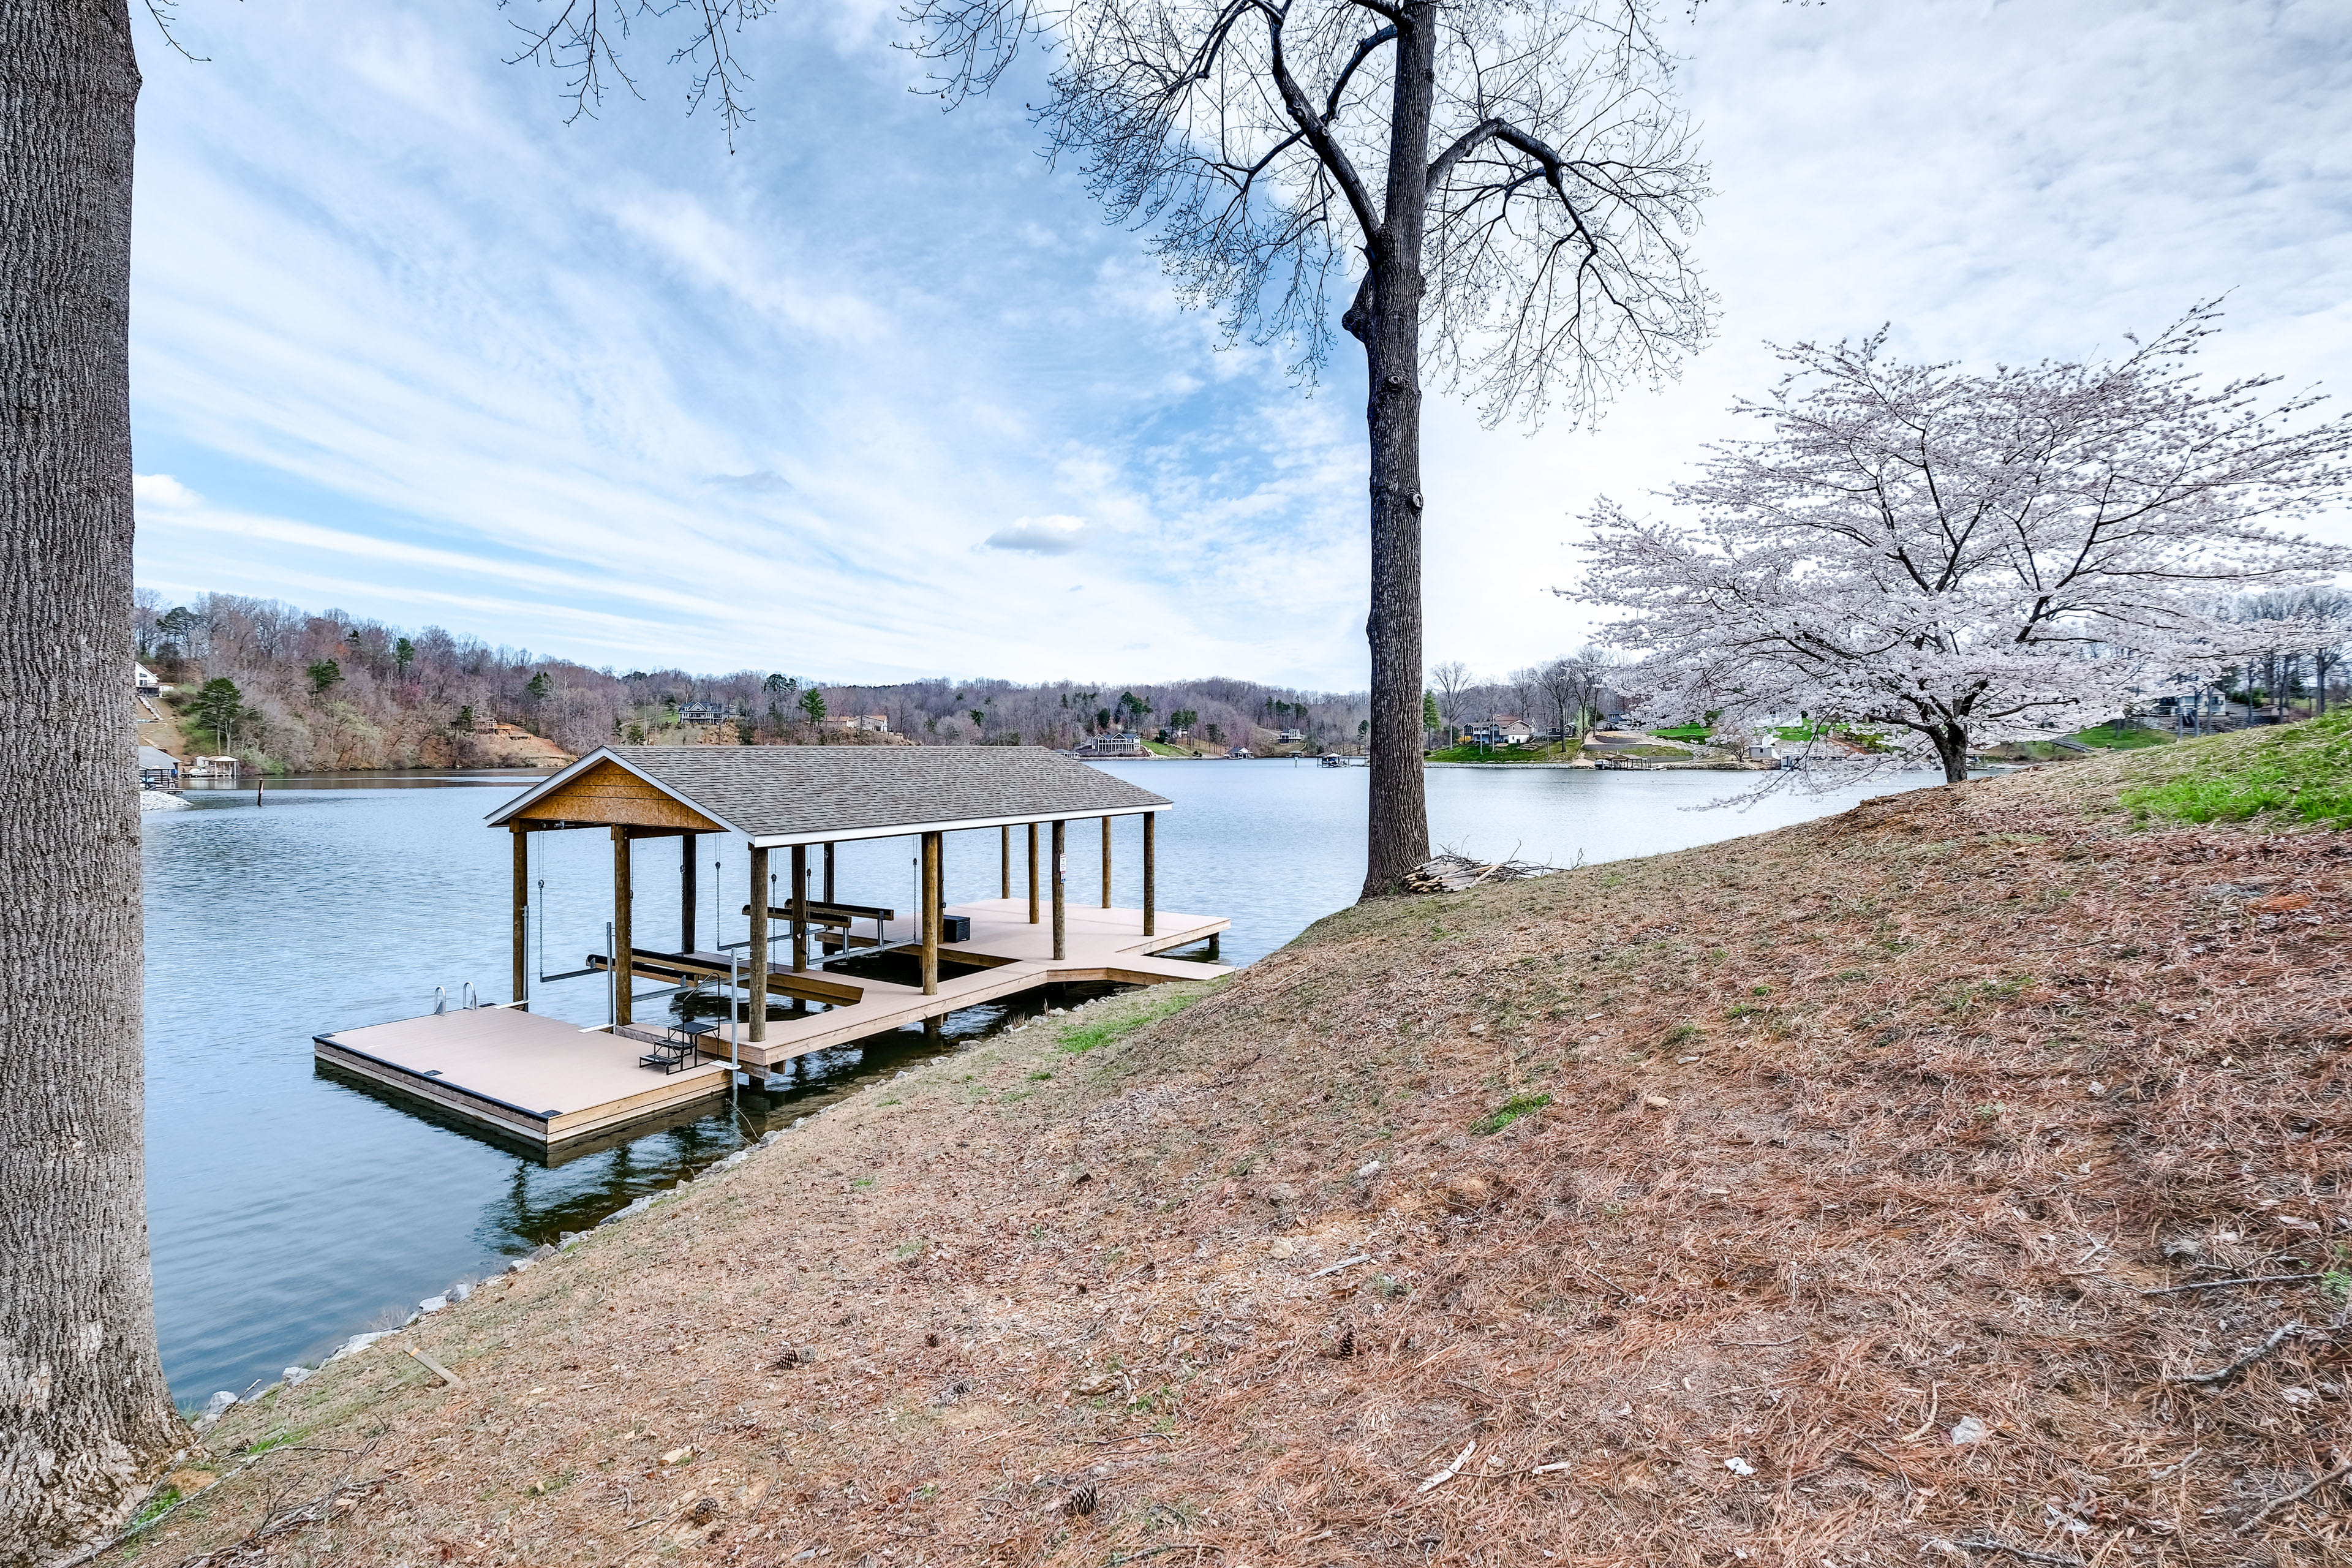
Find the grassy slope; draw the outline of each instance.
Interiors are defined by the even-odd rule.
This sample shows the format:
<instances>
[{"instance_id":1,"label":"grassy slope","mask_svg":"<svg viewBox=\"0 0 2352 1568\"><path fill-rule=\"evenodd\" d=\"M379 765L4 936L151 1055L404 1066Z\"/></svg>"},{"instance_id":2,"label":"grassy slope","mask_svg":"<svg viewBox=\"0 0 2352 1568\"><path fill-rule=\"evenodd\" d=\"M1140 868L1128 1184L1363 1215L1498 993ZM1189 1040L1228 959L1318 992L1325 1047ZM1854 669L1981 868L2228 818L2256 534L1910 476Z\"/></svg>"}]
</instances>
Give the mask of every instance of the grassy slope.
<instances>
[{"instance_id":1,"label":"grassy slope","mask_svg":"<svg viewBox=\"0 0 2352 1568\"><path fill-rule=\"evenodd\" d=\"M2346 1239L2347 847L2336 834L2136 823L2117 787L2249 753L2234 737L1874 802L1833 818L1711 847L1476 891L1350 909L1229 982L1121 997L881 1085L647 1214L223 1423L215 1468L253 1442L299 1435L175 1514L146 1557L173 1563L350 1477L354 1503L282 1539L286 1562L334 1545L338 1563L1090 1563L1183 1543L1166 1562L1683 1563L1970 1561L1956 1541L1988 1539L2104 1564L2345 1561L2341 1525L2302 1504L2232 1531L2323 1468L2346 1423L2345 1339L2301 1339L2218 1386L2182 1384L2284 1321L2329 1322L2330 1290L2294 1284L2142 1295L2187 1279L2314 1272ZM396 1349L411 1337L466 1379L444 1391ZM1453 1480L1416 1489L1475 1444Z\"/></svg>"}]
</instances>

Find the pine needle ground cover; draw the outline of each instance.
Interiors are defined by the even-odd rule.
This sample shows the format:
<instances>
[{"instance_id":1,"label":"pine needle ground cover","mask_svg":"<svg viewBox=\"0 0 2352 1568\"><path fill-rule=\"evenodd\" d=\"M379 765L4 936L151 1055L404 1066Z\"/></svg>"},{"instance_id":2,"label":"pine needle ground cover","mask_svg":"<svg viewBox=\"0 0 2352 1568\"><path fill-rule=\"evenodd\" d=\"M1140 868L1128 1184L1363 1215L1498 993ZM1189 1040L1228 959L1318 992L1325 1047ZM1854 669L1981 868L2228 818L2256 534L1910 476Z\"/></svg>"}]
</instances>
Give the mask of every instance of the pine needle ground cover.
<instances>
[{"instance_id":1,"label":"pine needle ground cover","mask_svg":"<svg viewBox=\"0 0 2352 1568\"><path fill-rule=\"evenodd\" d=\"M2351 862L2345 838L2285 814L2206 825L2136 813L2119 796L2271 755L2261 735L2195 742L1873 802L1833 818L1693 851L1346 911L1166 1016L1180 993L1139 992L1007 1036L872 1089L554 1259L227 1417L200 1463L223 1477L143 1537L137 1561L491 1563L1154 1564L2336 1563L2352 1560L2340 1479L2347 1408ZM403 1352L413 1342L461 1379L447 1388Z\"/></svg>"}]
</instances>

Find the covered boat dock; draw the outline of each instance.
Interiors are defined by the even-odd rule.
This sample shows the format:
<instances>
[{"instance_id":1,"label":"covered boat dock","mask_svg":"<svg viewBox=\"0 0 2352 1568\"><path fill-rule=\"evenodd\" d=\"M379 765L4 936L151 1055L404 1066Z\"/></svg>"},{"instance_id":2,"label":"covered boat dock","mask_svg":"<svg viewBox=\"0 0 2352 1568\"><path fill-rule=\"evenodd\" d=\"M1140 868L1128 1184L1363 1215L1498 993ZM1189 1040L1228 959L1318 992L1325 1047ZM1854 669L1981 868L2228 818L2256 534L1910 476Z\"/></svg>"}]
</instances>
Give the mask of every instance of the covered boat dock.
<instances>
[{"instance_id":1,"label":"covered boat dock","mask_svg":"<svg viewBox=\"0 0 2352 1568\"><path fill-rule=\"evenodd\" d=\"M1086 981L1144 984L1219 975L1222 965L1166 955L1196 947L1213 961L1226 919L1157 908L1157 816L1171 803L1130 783L1040 747L603 747L520 794L488 819L512 836L512 1002L319 1036L320 1059L551 1146L724 1090L738 1071L757 1079L789 1071L793 1058L1053 984ZM588 963L609 980L608 1025L589 1031L530 1014L530 834L604 829L613 843L612 942ZM704 834L737 835L750 846L745 941L697 946L697 839ZM902 836L919 840L919 908L904 910L837 898L835 845ZM670 950L639 945L634 847L639 839L680 839L678 944ZM993 831L999 844L997 897L947 902L941 870L944 836ZM635 1015L639 976L725 997L726 1024L641 1024ZM1073 908L1066 874L1069 824L1099 826L1100 902ZM1116 909L1109 900L1116 823L1139 818L1142 907ZM790 860L782 900L772 894L771 858L781 849ZM791 1004L787 1016L770 1017L773 999Z\"/></svg>"}]
</instances>

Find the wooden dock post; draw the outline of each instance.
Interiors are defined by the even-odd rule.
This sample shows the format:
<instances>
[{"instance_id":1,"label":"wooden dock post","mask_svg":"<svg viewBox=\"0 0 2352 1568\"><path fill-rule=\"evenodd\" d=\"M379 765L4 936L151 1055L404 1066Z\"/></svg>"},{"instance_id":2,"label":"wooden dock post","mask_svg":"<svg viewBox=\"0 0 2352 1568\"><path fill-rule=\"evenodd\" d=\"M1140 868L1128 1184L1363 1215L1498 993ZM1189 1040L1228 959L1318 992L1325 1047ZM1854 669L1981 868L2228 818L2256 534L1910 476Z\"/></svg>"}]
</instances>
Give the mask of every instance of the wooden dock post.
<instances>
[{"instance_id":1,"label":"wooden dock post","mask_svg":"<svg viewBox=\"0 0 2352 1568\"><path fill-rule=\"evenodd\" d=\"M512 999L520 1005L528 1001L530 972L528 944L530 902L528 854L529 834L523 824L512 824Z\"/></svg>"},{"instance_id":2,"label":"wooden dock post","mask_svg":"<svg viewBox=\"0 0 2352 1568\"><path fill-rule=\"evenodd\" d=\"M1142 921L1144 936L1148 938L1156 935L1156 813L1147 812L1142 815Z\"/></svg>"},{"instance_id":3,"label":"wooden dock post","mask_svg":"<svg viewBox=\"0 0 2352 1568\"><path fill-rule=\"evenodd\" d=\"M831 906L835 900L835 844L828 842L822 846L823 879L822 901Z\"/></svg>"},{"instance_id":4,"label":"wooden dock post","mask_svg":"<svg viewBox=\"0 0 2352 1568\"><path fill-rule=\"evenodd\" d=\"M616 824L611 827L614 847L614 907L613 952L607 955L614 987L614 1020L617 1026L633 1023L633 924L632 843L626 827Z\"/></svg>"},{"instance_id":5,"label":"wooden dock post","mask_svg":"<svg viewBox=\"0 0 2352 1568\"><path fill-rule=\"evenodd\" d=\"M1052 957L1057 961L1066 958L1065 893L1066 849L1066 821L1057 819L1053 822L1051 832L1052 935Z\"/></svg>"},{"instance_id":6,"label":"wooden dock post","mask_svg":"<svg viewBox=\"0 0 2352 1568\"><path fill-rule=\"evenodd\" d=\"M1101 907L1107 910L1112 907L1112 817L1105 816L1100 819L1101 841Z\"/></svg>"},{"instance_id":7,"label":"wooden dock post","mask_svg":"<svg viewBox=\"0 0 2352 1568\"><path fill-rule=\"evenodd\" d=\"M807 936L808 929L806 887L807 877L806 848L803 844L791 847L791 868L793 886L791 905L793 969L796 972L804 971L808 965Z\"/></svg>"},{"instance_id":8,"label":"wooden dock post","mask_svg":"<svg viewBox=\"0 0 2352 1568\"><path fill-rule=\"evenodd\" d=\"M1012 870L1010 825L1003 825L1000 828L1001 874L1001 898L1008 902L1012 897Z\"/></svg>"},{"instance_id":9,"label":"wooden dock post","mask_svg":"<svg viewBox=\"0 0 2352 1568\"><path fill-rule=\"evenodd\" d=\"M756 846L750 849L750 906L748 1003L751 1042L759 1043L765 1041L768 986L768 913L772 893L768 866L769 850Z\"/></svg>"},{"instance_id":10,"label":"wooden dock post","mask_svg":"<svg viewBox=\"0 0 2352 1568\"><path fill-rule=\"evenodd\" d=\"M683 835L680 873L680 930L679 952L693 952L696 947L697 900L697 835L689 832Z\"/></svg>"},{"instance_id":11,"label":"wooden dock post","mask_svg":"<svg viewBox=\"0 0 2352 1568\"><path fill-rule=\"evenodd\" d=\"M940 850L942 833L929 830L921 835L919 901L920 967L922 992L926 996L938 994L939 952L940 931Z\"/></svg>"},{"instance_id":12,"label":"wooden dock post","mask_svg":"<svg viewBox=\"0 0 2352 1568\"><path fill-rule=\"evenodd\" d=\"M1033 821L1027 826L1028 870L1028 923L1034 924L1040 923L1040 880L1038 825Z\"/></svg>"}]
</instances>

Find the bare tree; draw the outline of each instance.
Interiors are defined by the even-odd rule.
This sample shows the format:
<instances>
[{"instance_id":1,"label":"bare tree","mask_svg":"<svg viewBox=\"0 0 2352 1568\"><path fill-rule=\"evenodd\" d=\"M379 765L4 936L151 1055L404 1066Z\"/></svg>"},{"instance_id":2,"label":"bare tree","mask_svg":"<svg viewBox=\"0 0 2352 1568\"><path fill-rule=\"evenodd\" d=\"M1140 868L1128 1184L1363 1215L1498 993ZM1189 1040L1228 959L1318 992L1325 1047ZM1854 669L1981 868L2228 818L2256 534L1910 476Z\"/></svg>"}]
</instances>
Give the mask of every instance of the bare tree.
<instances>
[{"instance_id":1,"label":"bare tree","mask_svg":"<svg viewBox=\"0 0 2352 1568\"><path fill-rule=\"evenodd\" d=\"M1111 216L1146 229L1186 303L1219 310L1232 336L1290 346L1298 373L1312 376L1334 347L1334 284L1354 283L1336 324L1360 342L1369 375L1371 759L1366 898L1391 891L1429 850L1422 763L1421 416L1424 371L1477 400L1490 422L1560 404L1587 416L1626 381L1664 375L1706 335L1713 303L1690 268L1685 240L1705 181L1681 115L1668 103L1669 59L1650 31L1648 0L907 0L918 51L938 68L937 89L949 103L994 85L1031 38L1056 51L1046 100L1035 110L1053 152L1073 157Z\"/></svg>"},{"instance_id":2,"label":"bare tree","mask_svg":"<svg viewBox=\"0 0 2352 1568\"><path fill-rule=\"evenodd\" d=\"M1448 728L1458 729L1461 716L1459 710L1463 692L1473 684L1473 678L1467 666L1459 661L1451 661L1433 668L1429 673L1429 679L1439 694L1441 715ZM1377 707L1374 715L1374 733L1378 733Z\"/></svg>"}]
</instances>

